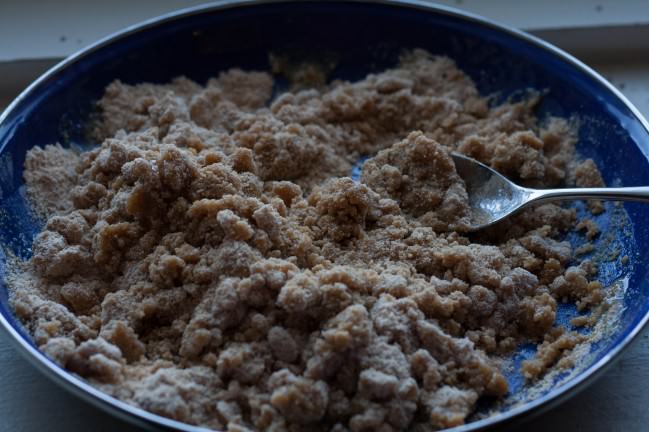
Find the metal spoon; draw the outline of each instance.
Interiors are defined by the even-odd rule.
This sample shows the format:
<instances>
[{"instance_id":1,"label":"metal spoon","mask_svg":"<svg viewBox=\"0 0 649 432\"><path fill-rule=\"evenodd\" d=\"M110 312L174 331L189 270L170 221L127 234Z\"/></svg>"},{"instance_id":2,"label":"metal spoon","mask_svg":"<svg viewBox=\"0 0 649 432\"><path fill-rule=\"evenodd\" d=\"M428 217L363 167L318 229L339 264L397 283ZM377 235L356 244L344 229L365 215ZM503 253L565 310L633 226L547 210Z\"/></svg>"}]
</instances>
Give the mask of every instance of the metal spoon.
<instances>
[{"instance_id":1,"label":"metal spoon","mask_svg":"<svg viewBox=\"0 0 649 432\"><path fill-rule=\"evenodd\" d=\"M564 200L594 199L622 201L644 201L649 202L649 187L601 188L570 188L537 190L520 186L512 182L493 169L469 157L455 153L451 153L458 173L465 183L471 212L470 217L470 230L477 230L490 226L519 211L529 205Z\"/></svg>"}]
</instances>

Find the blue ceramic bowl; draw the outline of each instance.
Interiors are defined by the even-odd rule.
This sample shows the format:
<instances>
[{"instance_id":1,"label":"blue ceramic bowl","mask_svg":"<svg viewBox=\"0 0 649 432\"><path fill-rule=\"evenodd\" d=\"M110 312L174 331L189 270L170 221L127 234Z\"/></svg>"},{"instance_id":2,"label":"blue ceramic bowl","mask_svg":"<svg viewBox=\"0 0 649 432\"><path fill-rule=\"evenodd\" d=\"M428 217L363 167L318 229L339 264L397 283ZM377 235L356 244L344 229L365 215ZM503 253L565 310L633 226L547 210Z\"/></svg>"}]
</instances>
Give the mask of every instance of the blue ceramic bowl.
<instances>
[{"instance_id":1,"label":"blue ceramic bowl","mask_svg":"<svg viewBox=\"0 0 649 432\"><path fill-rule=\"evenodd\" d=\"M577 116L581 122L578 150L598 163L608 184L649 185L649 126L633 106L598 74L567 54L535 38L469 14L416 1L351 2L347 1L279 2L225 1L164 16L128 29L103 40L55 66L23 92L0 117L0 240L5 250L24 258L30 257L32 237L40 230L40 223L32 217L25 199L22 175L25 153L31 146L59 142L70 145L92 146L83 135L83 126L106 85L116 78L131 84L145 81L163 83L181 74L200 82L231 66L247 69L268 69L269 51L299 57L335 55L338 62L332 78L355 80L395 64L401 49L417 47L455 59L461 69L471 76L482 93L505 99L529 88L547 91L537 115ZM527 397L519 373L508 374L513 396L524 402L515 406L503 403L495 414L456 429L473 430L515 420L557 402L592 380L636 336L649 318L649 284L646 278L649 248L649 205L626 204L626 224L613 223L608 213L598 219L609 239L601 247L617 248L620 257L628 254L630 264L624 265L619 257L601 265L599 278L607 283L621 280L624 290L619 301L624 308L610 334L591 346L587 364L571 376L566 372L536 397ZM38 352L9 309L6 286L0 286L0 322L21 350L40 369L82 397L126 419L148 427L192 430L196 428L160 417L112 399L66 372ZM515 364L533 355L533 347L523 345L513 357ZM557 320L565 322L577 313L572 307L562 306ZM0 272L4 272L7 264L4 253L0 253ZM493 408L489 401L480 401L482 411ZM569 240L578 242L578 236L572 235Z\"/></svg>"}]
</instances>

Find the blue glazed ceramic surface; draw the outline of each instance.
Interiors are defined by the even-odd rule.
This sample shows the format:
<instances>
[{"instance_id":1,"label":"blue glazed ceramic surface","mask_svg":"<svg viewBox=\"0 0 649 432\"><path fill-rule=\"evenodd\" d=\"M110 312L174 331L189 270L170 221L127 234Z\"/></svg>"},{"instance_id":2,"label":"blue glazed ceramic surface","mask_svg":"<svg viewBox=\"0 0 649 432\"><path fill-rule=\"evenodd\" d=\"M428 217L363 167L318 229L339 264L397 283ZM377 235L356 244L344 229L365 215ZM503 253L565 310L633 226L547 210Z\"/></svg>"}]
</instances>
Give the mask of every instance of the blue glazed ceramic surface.
<instances>
[{"instance_id":1,"label":"blue glazed ceramic surface","mask_svg":"<svg viewBox=\"0 0 649 432\"><path fill-rule=\"evenodd\" d=\"M522 95L527 88L546 91L537 113L541 119L549 115L579 118L580 126L578 150L585 157L591 157L601 166L607 184L649 185L649 134L646 124L629 103L597 75L568 56L532 38L473 17L416 3L317 2L269 2L226 2L173 15L126 31L102 42L58 66L29 88L0 118L0 241L5 251L28 259L32 239L41 225L32 215L25 199L22 174L25 153L30 147L57 142L84 147L95 145L84 138L83 127L105 86L116 78L128 83L151 82L163 83L181 74L201 83L229 67L269 70L268 53L275 52L297 59L331 57L337 62L331 78L355 80L395 64L402 49L419 48L451 57L475 81L480 91L496 100ZM466 430L508 420L559 399L599 371L637 333L646 320L649 307L649 283L646 276L649 251L649 205L629 204L618 210L611 204L607 213L597 219L604 228L597 247L619 251L600 266L600 280L626 287L618 296L623 309L609 335L592 346L584 369L548 388L518 406L501 405L502 413L461 428ZM126 418L150 426L185 427L120 403L83 384L37 353L11 313L5 285L0 285L0 322L9 330L22 350L44 370L86 398ZM513 394L521 392L523 379L515 370L508 375ZM534 354L533 346L522 346L513 358L514 365ZM578 314L573 307L561 306L558 320L565 323ZM7 264L5 253L0 251L0 272L4 272ZM568 239L577 246L584 238L572 233ZM491 401L481 401L482 410L492 409ZM623 265L621 256L629 256L629 264Z\"/></svg>"}]
</instances>

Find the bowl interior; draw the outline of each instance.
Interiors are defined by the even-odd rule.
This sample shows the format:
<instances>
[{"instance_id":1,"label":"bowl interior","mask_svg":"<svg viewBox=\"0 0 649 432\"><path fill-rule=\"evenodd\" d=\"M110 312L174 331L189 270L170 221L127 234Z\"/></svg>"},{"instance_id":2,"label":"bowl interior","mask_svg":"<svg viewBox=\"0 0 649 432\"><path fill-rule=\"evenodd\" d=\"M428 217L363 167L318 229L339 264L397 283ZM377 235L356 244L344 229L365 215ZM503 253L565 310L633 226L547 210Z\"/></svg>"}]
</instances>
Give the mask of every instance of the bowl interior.
<instances>
[{"instance_id":1,"label":"bowl interior","mask_svg":"<svg viewBox=\"0 0 649 432\"><path fill-rule=\"evenodd\" d=\"M529 88L547 91L537 112L541 119L550 115L579 118L580 126L578 149L583 156L593 158L601 169L608 185L649 185L649 134L642 121L607 85L552 51L490 25L437 10L384 3L323 2L292 2L252 4L190 14L150 26L99 46L44 78L9 110L0 125L0 241L6 250L24 258L30 257L30 243L42 224L31 215L25 197L22 175L25 152L33 146L59 142L67 145L92 146L84 136L83 126L106 85L116 78L131 84L145 81L163 83L181 74L201 83L228 67L268 70L270 51L297 59L333 59L337 62L331 78L355 80L394 65L403 49L423 48L433 53L449 56L474 80L482 93L494 95L495 100L520 96ZM649 206L638 204L624 205L623 225L608 212L597 219L604 231L596 247L619 251L618 255L600 266L600 280L606 283L623 281L622 310L616 330L591 347L590 365L594 365L615 350L637 327L649 309L649 282L646 277L649 254L649 230L643 221L649 219ZM0 287L0 312L19 330L8 305L7 291L4 285ZM562 305L558 319L566 322L577 313L573 307ZM521 390L523 381L517 371L508 375L514 393ZM534 354L532 347L522 346L514 357L516 363ZM7 259L2 252L0 265L3 272ZM561 392L550 387L539 394ZM576 234L568 237L575 243L582 241ZM629 256L629 264L622 264L623 255Z\"/></svg>"}]
</instances>

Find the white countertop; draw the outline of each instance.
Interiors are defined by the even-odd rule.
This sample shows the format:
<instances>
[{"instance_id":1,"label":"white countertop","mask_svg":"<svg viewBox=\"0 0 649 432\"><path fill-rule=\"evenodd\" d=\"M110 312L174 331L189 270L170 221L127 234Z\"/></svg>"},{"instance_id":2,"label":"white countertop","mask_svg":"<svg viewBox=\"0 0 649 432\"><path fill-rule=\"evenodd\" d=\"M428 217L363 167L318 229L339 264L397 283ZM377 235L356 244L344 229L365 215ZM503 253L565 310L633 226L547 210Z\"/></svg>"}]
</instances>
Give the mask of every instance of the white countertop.
<instances>
[{"instance_id":1,"label":"white countertop","mask_svg":"<svg viewBox=\"0 0 649 432\"><path fill-rule=\"evenodd\" d=\"M538 30L539 34L574 52L619 87L645 115L649 117L649 60L630 61L630 59L647 59L649 38L629 38L630 32L649 34L649 27L628 26L649 23L649 2L626 0L571 0L531 3L512 0L494 0L490 2L474 0L451 0L441 2L469 9L517 26ZM178 7L201 3L194 0L160 0L146 3L123 0L101 3L68 0L59 3L78 9L55 8L31 1L31 7L48 7L51 11L29 17L25 12L30 1L0 0L0 88L0 109L31 79L53 61L44 59L69 54L90 41L123 26ZM644 431L649 429L649 334L647 329L609 370L599 380L570 400L532 420L525 426L526 432L548 431ZM16 352L4 332L0 331L0 432L15 432L141 431L87 404L47 379ZM7 41L22 20L36 26L43 20L44 30L31 35ZM108 18L97 25L90 19L75 27L80 21L71 19L70 10L79 13L84 9L91 14L105 14ZM612 49L605 55L593 48L605 46L615 37L629 39L625 50ZM52 27L51 22L57 20L66 31L64 40L61 31ZM603 32L596 29L600 26L615 26L615 32Z\"/></svg>"}]
</instances>

